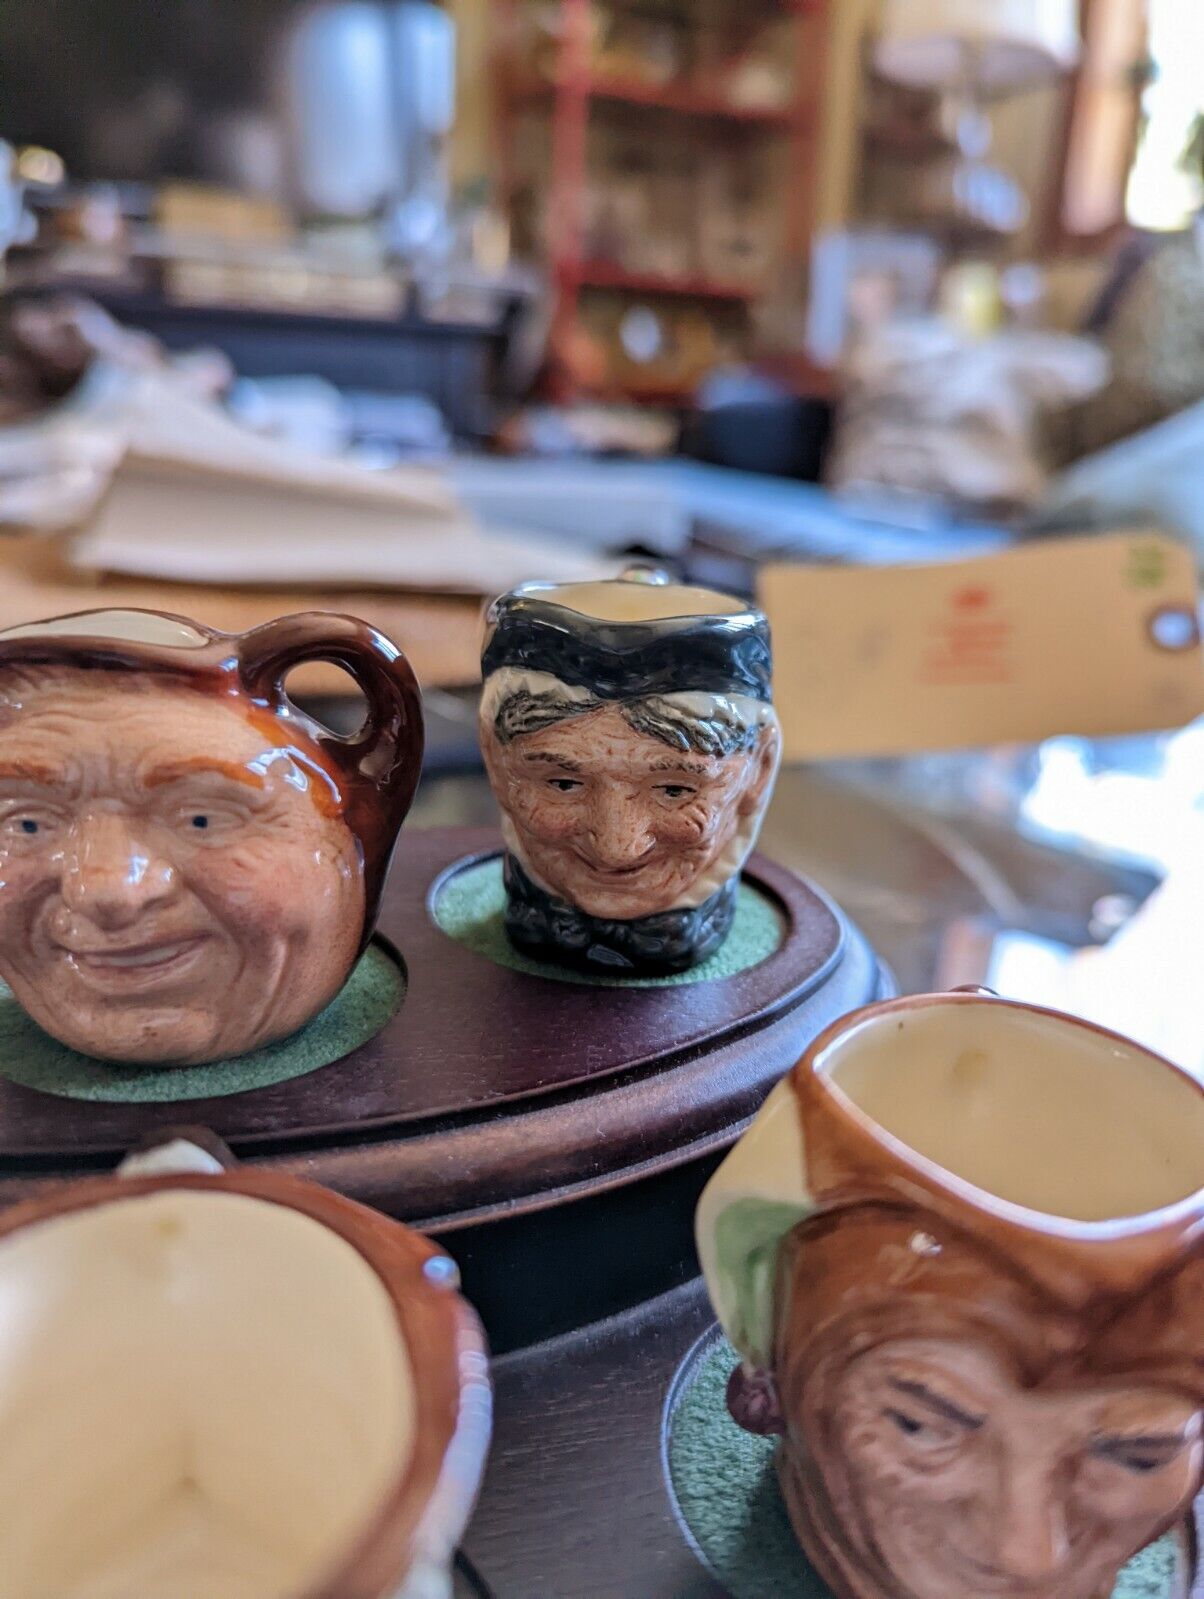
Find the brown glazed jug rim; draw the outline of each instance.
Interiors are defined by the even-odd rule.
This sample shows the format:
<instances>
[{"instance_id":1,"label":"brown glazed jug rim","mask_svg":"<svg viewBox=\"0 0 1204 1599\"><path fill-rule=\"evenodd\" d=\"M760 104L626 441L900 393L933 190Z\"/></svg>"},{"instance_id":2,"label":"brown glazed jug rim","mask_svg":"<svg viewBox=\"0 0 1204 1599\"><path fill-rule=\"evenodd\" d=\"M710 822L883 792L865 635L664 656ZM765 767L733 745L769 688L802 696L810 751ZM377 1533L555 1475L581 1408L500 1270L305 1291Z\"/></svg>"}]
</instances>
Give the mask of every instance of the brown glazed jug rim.
<instances>
[{"instance_id":1,"label":"brown glazed jug rim","mask_svg":"<svg viewBox=\"0 0 1204 1599\"><path fill-rule=\"evenodd\" d=\"M237 645L247 634L225 632L177 612L145 606L99 605L0 630L0 660L23 660L33 664L79 664L83 669L114 665L163 671L174 677L220 677L238 668ZM173 643L160 638L139 638L93 625L105 618L146 617L176 626L186 636Z\"/></svg>"},{"instance_id":2,"label":"brown glazed jug rim","mask_svg":"<svg viewBox=\"0 0 1204 1599\"><path fill-rule=\"evenodd\" d=\"M457 1547L474 1504L484 1468L490 1437L490 1391L484 1335L476 1314L458 1292L458 1280L449 1260L447 1274L427 1276L429 1262L448 1259L435 1244L402 1224L313 1183L276 1174L237 1168L212 1175L178 1172L144 1176L109 1176L70 1182L15 1205L0 1215L0 1241L24 1228L87 1209L172 1190L235 1194L297 1211L331 1230L358 1253L383 1286L396 1317L398 1336L411 1364L416 1417L413 1444L389 1491L338 1566L291 1599L390 1599L414 1568L425 1560L444 1565Z\"/></svg>"},{"instance_id":3,"label":"brown glazed jug rim","mask_svg":"<svg viewBox=\"0 0 1204 1599\"><path fill-rule=\"evenodd\" d=\"M1033 1209L1000 1197L953 1172L913 1148L865 1112L819 1064L821 1057L835 1044L869 1021L918 1010L958 1006L999 1006L1045 1019L1075 1031L1091 1033L1130 1054L1138 1054L1186 1082L1203 1099L1204 1085L1189 1072L1166 1057L1124 1035L1084 1018L1043 1006L983 992L953 991L905 996L864 1006L834 1021L811 1042L789 1077L797 1099L801 1086L825 1100L832 1111L891 1156L898 1165L919 1180L923 1194L935 1192L1001 1222L1071 1244L1094 1245L1180 1231L1194 1221L1204 1228L1204 1184L1169 1205L1132 1215L1087 1222Z\"/></svg>"}]
</instances>

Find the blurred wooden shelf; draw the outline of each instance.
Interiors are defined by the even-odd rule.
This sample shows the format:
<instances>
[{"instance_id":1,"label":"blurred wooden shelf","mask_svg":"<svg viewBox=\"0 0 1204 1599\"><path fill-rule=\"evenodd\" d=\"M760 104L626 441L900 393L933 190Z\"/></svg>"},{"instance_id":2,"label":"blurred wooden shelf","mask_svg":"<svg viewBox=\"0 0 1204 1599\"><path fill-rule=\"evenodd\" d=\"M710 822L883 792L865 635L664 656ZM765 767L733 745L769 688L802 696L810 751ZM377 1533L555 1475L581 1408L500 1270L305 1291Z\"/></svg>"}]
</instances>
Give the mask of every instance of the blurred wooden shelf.
<instances>
[{"instance_id":1,"label":"blurred wooden shelf","mask_svg":"<svg viewBox=\"0 0 1204 1599\"><path fill-rule=\"evenodd\" d=\"M670 81L648 81L641 57L599 52L594 0L545 0L544 15L537 26L524 17L524 0L491 0L497 18L494 57L502 92L497 97L499 193L519 229L539 238L542 232L554 297L546 387L553 398L570 399L593 381L579 361L583 339L582 296L599 290L730 307L732 328L745 339L751 328L750 310L766 293L768 279L808 259L818 196L817 133L821 122L829 36L838 0L715 0L713 7L682 0L673 12L673 24L691 42L673 59L679 71ZM751 194L733 197L737 185L760 192L757 199L766 217L781 212L782 225L771 264L755 281L728 281L705 273L634 273L595 258L588 221L589 201L613 176L626 148L633 194L644 211L646 232L662 226L686 236L697 228L698 219L687 212L676 219L663 217L651 200L646 174L655 170L662 143L671 156L682 142L699 157L680 180L695 186L696 210L704 205L702 185L715 167L716 190L709 203L733 213L754 203ZM737 75L755 57L759 33L782 18L794 19L768 43L775 65L792 66L787 103L745 103ZM766 170L759 158L762 136L792 153L786 182ZM616 10L647 8L647 0L614 0ZM652 386L670 404L690 396ZM537 34L549 48L546 56L530 42ZM607 138L591 139L591 128L604 127ZM618 130L628 134L618 145L610 138ZM746 271L746 262L733 259L733 270Z\"/></svg>"},{"instance_id":2,"label":"blurred wooden shelf","mask_svg":"<svg viewBox=\"0 0 1204 1599\"><path fill-rule=\"evenodd\" d=\"M698 388L698 382L663 382L651 381L643 382L637 379L616 379L612 386L628 401L671 409L684 409L693 405Z\"/></svg>"},{"instance_id":3,"label":"blurred wooden shelf","mask_svg":"<svg viewBox=\"0 0 1204 1599\"><path fill-rule=\"evenodd\" d=\"M758 351L754 365L768 376L775 378L785 384L797 395L827 402L832 405L841 398L842 384L840 372L832 367L818 365L805 354Z\"/></svg>"},{"instance_id":4,"label":"blurred wooden shelf","mask_svg":"<svg viewBox=\"0 0 1204 1599\"><path fill-rule=\"evenodd\" d=\"M701 299L737 303L748 303L758 298L762 291L760 286L713 279L700 275L669 275L633 272L606 261L584 261L578 270L577 279L581 287L589 289L610 289L643 295Z\"/></svg>"},{"instance_id":5,"label":"blurred wooden shelf","mask_svg":"<svg viewBox=\"0 0 1204 1599\"><path fill-rule=\"evenodd\" d=\"M831 368L819 367L804 355L767 354L761 351L753 362L757 368L785 385L796 395L833 404L840 398L840 375ZM680 410L693 407L706 374L700 374L695 379L674 381L650 378L642 379L637 375L611 376L608 389L630 401Z\"/></svg>"},{"instance_id":6,"label":"blurred wooden shelf","mask_svg":"<svg viewBox=\"0 0 1204 1599\"><path fill-rule=\"evenodd\" d=\"M798 129L799 117L796 108L743 105L730 99L722 91L687 83L654 84L632 77L590 74L578 84L559 82L532 74L519 76L511 83L510 94L519 103L550 103L561 88L575 88L600 103L659 110L686 117L786 131Z\"/></svg>"},{"instance_id":7,"label":"blurred wooden shelf","mask_svg":"<svg viewBox=\"0 0 1204 1599\"><path fill-rule=\"evenodd\" d=\"M769 19L784 15L799 15L804 16L822 9L827 0L739 0L741 10L756 20ZM505 19L514 13L515 0L490 0L491 7ZM647 0L631 0L631 10L648 11Z\"/></svg>"},{"instance_id":8,"label":"blurred wooden shelf","mask_svg":"<svg viewBox=\"0 0 1204 1599\"><path fill-rule=\"evenodd\" d=\"M927 127L909 122L870 122L863 128L862 135L866 143L877 155L908 161L938 158L957 152L957 141L935 126Z\"/></svg>"}]
</instances>

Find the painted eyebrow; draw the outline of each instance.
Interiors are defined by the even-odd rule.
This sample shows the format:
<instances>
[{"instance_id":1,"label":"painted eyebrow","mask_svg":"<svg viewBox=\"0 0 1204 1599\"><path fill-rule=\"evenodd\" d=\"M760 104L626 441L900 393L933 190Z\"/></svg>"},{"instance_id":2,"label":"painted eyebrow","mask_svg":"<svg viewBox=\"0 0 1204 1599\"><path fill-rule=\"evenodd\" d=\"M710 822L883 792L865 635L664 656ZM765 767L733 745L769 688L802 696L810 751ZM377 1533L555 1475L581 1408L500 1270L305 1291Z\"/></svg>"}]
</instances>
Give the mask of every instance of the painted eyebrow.
<instances>
[{"instance_id":1,"label":"painted eyebrow","mask_svg":"<svg viewBox=\"0 0 1204 1599\"><path fill-rule=\"evenodd\" d=\"M897 1392L924 1404L946 1419L971 1431L977 1431L985 1424L986 1416L969 1413L921 1383L888 1377L888 1386Z\"/></svg>"},{"instance_id":2,"label":"painted eyebrow","mask_svg":"<svg viewBox=\"0 0 1204 1599\"><path fill-rule=\"evenodd\" d=\"M708 775L705 767L697 763L684 759L668 759L653 763L647 770L655 773L676 772L683 772L700 777Z\"/></svg>"},{"instance_id":3,"label":"painted eyebrow","mask_svg":"<svg viewBox=\"0 0 1204 1599\"><path fill-rule=\"evenodd\" d=\"M229 781L261 790L266 786L263 774L246 765L214 759L205 755L168 761L155 766L145 775L144 781L147 788L156 788L199 775L218 776Z\"/></svg>"},{"instance_id":4,"label":"painted eyebrow","mask_svg":"<svg viewBox=\"0 0 1204 1599\"><path fill-rule=\"evenodd\" d=\"M1104 1452L1123 1449L1144 1449L1153 1450L1182 1448L1187 1441L1188 1433L1186 1427L1182 1433L1150 1434L1127 1434L1123 1432L1101 1434L1093 1440L1093 1448Z\"/></svg>"},{"instance_id":5,"label":"painted eyebrow","mask_svg":"<svg viewBox=\"0 0 1204 1599\"><path fill-rule=\"evenodd\" d=\"M0 781L19 781L30 782L45 786L57 786L65 780L65 775L62 769L58 769L35 760L14 759L0 763Z\"/></svg>"},{"instance_id":6,"label":"painted eyebrow","mask_svg":"<svg viewBox=\"0 0 1204 1599\"><path fill-rule=\"evenodd\" d=\"M553 765L571 772L580 773L583 769L579 763L569 758L553 754L549 752L530 752L523 754L522 759L526 762Z\"/></svg>"}]
</instances>

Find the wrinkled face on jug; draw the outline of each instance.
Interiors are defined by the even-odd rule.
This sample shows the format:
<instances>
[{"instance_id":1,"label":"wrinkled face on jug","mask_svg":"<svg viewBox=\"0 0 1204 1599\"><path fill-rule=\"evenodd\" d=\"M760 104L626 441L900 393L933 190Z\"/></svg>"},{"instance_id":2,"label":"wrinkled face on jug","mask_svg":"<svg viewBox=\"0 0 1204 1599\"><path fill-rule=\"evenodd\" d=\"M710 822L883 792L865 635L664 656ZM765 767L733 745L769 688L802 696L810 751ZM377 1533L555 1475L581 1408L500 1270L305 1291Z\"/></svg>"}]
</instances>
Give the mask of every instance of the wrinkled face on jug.
<instances>
[{"instance_id":1,"label":"wrinkled face on jug","mask_svg":"<svg viewBox=\"0 0 1204 1599\"><path fill-rule=\"evenodd\" d=\"M933 1232L929 1217L870 1223L884 1275L882 1296L830 1321L816 1340L785 1339L782 1372L788 1439L785 1472L809 1523L843 1528L832 1552L851 1591L868 1599L957 1599L988 1594L1027 1599L1108 1599L1120 1567L1187 1512L1200 1482L1204 1453L1197 1399L1167 1383L1120 1370L1102 1378L1075 1361L1033 1379L1047 1351L1070 1345L1069 1326L1015 1282L1002 1310L998 1268L961 1240ZM890 1261L903 1259L919 1227L966 1298L938 1309L919 1284L914 1307L901 1308L886 1286ZM828 1248L862 1248L871 1237L856 1222L810 1242L814 1255L795 1291L796 1316L805 1298L814 1315L813 1273ZM976 1290L995 1311L980 1315L972 1296ZM820 1315L831 1297L821 1293Z\"/></svg>"},{"instance_id":2,"label":"wrinkled face on jug","mask_svg":"<svg viewBox=\"0 0 1204 1599\"><path fill-rule=\"evenodd\" d=\"M1120 1569L1164 1534L1184 1531L1204 1477L1204 1090L1191 1076L1136 1044L1072 1017L986 996L961 994L889 1000L842 1019L814 1042L712 1180L700 1207L700 1246L711 1294L744 1364L730 1399L738 1421L783 1435L777 1470L792 1525L813 1566L841 1599L1111 1599Z\"/></svg>"},{"instance_id":3,"label":"wrinkled face on jug","mask_svg":"<svg viewBox=\"0 0 1204 1599\"><path fill-rule=\"evenodd\" d=\"M293 1031L338 991L355 956L364 925L364 886L357 846L326 775L285 741L269 717L254 719L234 702L153 673L12 665L0 670L0 972L33 1019L77 1050L117 1060L189 1062L239 1053Z\"/></svg>"},{"instance_id":4,"label":"wrinkled face on jug","mask_svg":"<svg viewBox=\"0 0 1204 1599\"><path fill-rule=\"evenodd\" d=\"M1139 1387L1062 1392L1024 1389L1015 1371L988 1346L904 1338L851 1362L833 1395L832 1421L847 1440L847 1471L856 1520L892 1574L891 1595L954 1599L977 1593L1059 1599L1109 1593L1116 1569L1188 1507L1201 1464L1200 1416L1191 1403L1174 1393Z\"/></svg>"},{"instance_id":5,"label":"wrinkled face on jug","mask_svg":"<svg viewBox=\"0 0 1204 1599\"><path fill-rule=\"evenodd\" d=\"M752 845L776 770L780 743L770 709L749 697L680 693L607 704L551 678L531 693L528 675L502 671L488 685L482 719L482 746L490 780L506 818L507 842L543 889L594 917L630 920L702 902L739 870Z\"/></svg>"}]
</instances>

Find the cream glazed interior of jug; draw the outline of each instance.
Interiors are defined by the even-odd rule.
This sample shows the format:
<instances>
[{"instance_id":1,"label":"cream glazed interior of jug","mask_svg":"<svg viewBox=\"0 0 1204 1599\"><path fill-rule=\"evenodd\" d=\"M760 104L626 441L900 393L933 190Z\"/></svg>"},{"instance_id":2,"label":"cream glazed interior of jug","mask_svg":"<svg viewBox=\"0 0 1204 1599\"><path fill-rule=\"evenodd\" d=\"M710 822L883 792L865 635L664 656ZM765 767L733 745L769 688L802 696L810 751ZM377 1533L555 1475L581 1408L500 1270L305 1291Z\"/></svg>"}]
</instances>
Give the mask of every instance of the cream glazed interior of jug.
<instances>
[{"instance_id":1,"label":"cream glazed interior of jug","mask_svg":"<svg viewBox=\"0 0 1204 1599\"><path fill-rule=\"evenodd\" d=\"M750 608L732 595L686 585L649 583L620 579L561 585L528 584L519 592L533 599L553 604L603 623L643 624L688 617L708 616L743 616Z\"/></svg>"},{"instance_id":2,"label":"cream glazed interior of jug","mask_svg":"<svg viewBox=\"0 0 1204 1599\"><path fill-rule=\"evenodd\" d=\"M312 1589L343 1558L386 1499L412 1454L415 1409L412 1372L391 1301L378 1277L358 1252L328 1228L291 1208L234 1193L179 1188L108 1202L22 1228L0 1242L0 1585L4 1599L285 1599Z\"/></svg>"},{"instance_id":3,"label":"cream glazed interior of jug","mask_svg":"<svg viewBox=\"0 0 1204 1599\"><path fill-rule=\"evenodd\" d=\"M1178 1203L1204 1189L1204 1092L1169 1063L1139 1046L1071 1019L994 999L890 1006L841 1033L816 1059L816 1068L882 1130L933 1164L997 1199L1054 1217L1089 1223L1141 1216Z\"/></svg>"}]
</instances>

